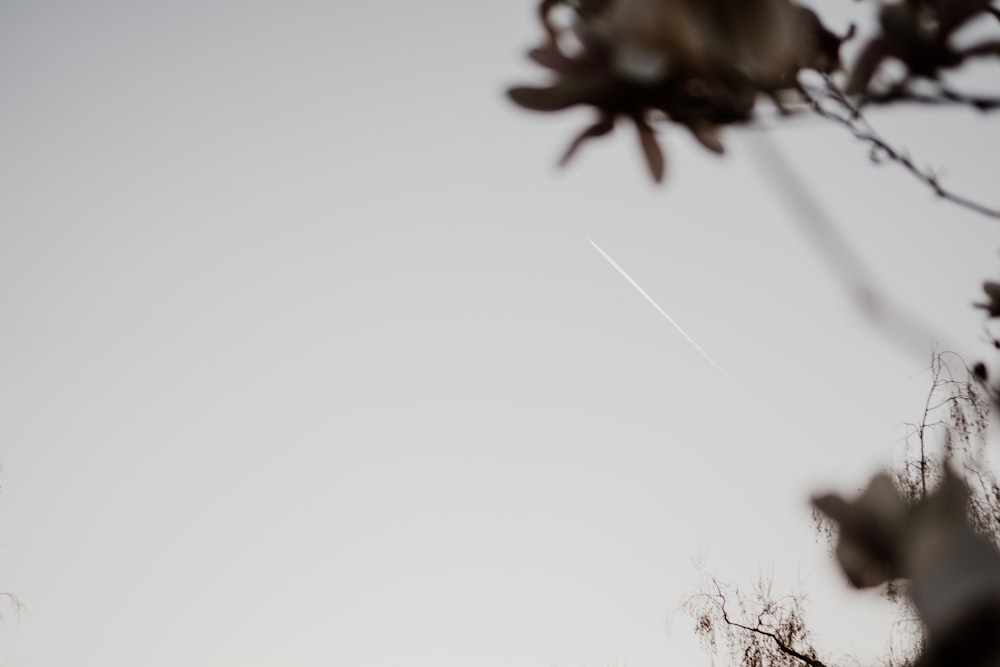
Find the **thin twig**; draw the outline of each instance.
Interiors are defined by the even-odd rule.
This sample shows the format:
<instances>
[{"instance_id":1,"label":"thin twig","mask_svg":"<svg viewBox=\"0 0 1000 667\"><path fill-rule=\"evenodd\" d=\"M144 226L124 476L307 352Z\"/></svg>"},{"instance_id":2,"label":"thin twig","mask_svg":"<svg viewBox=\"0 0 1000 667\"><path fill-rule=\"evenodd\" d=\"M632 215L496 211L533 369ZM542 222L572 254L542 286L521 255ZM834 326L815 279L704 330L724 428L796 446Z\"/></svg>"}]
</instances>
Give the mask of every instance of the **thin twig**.
<instances>
[{"instance_id":1,"label":"thin twig","mask_svg":"<svg viewBox=\"0 0 1000 667\"><path fill-rule=\"evenodd\" d=\"M892 146L868 124L862 115L860 107L856 105L828 78L827 97L842 107L849 115L845 116L825 108L818 97L803 87L801 92L814 112L821 117L839 124L848 129L855 138L868 144L872 149L873 156L884 157L900 165L932 190L936 196L990 218L1000 219L1000 210L979 203L945 188L934 173L919 168L908 155ZM957 102L960 98L951 101Z\"/></svg>"},{"instance_id":2,"label":"thin twig","mask_svg":"<svg viewBox=\"0 0 1000 667\"><path fill-rule=\"evenodd\" d=\"M722 619L728 625L771 639L779 651L802 662L810 667L827 667L823 662L815 658L802 654L786 644L777 634L768 630L762 629L763 621L759 615L757 627L745 625L731 619L728 615L726 607L726 598L717 580L712 579L717 592L716 596L709 596L717 598L715 601L720 611Z\"/></svg>"}]
</instances>

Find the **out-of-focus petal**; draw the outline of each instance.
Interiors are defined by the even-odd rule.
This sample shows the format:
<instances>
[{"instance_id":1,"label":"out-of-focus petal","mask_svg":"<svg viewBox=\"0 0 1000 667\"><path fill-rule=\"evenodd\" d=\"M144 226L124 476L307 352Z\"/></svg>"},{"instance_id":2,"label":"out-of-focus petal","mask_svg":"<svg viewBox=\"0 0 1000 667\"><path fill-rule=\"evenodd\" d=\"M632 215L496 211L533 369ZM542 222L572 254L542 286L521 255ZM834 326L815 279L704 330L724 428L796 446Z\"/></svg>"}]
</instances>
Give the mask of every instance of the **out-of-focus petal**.
<instances>
[{"instance_id":1,"label":"out-of-focus petal","mask_svg":"<svg viewBox=\"0 0 1000 667\"><path fill-rule=\"evenodd\" d=\"M588 81L578 78L563 80L551 87L539 87L521 86L510 88L507 95L517 104L527 109L545 112L558 111L566 109L576 105L588 103L601 94L602 84L597 81Z\"/></svg>"},{"instance_id":2,"label":"out-of-focus petal","mask_svg":"<svg viewBox=\"0 0 1000 667\"><path fill-rule=\"evenodd\" d=\"M572 157L580 146L588 139L605 135L612 131L614 127L614 117L606 116L601 118L598 122L584 129L571 143L562 157L559 162L560 166L565 165Z\"/></svg>"},{"instance_id":3,"label":"out-of-focus petal","mask_svg":"<svg viewBox=\"0 0 1000 667\"><path fill-rule=\"evenodd\" d=\"M908 511L905 503L890 478L885 475L876 475L856 502L849 502L836 495L828 495L814 498L813 505L839 525L839 533L836 551L839 563L851 584L860 588L876 586L902 575L903 566L901 559L901 541L904 536Z\"/></svg>"},{"instance_id":4,"label":"out-of-focus petal","mask_svg":"<svg viewBox=\"0 0 1000 667\"><path fill-rule=\"evenodd\" d=\"M528 57L532 60L540 65L561 73L567 72L573 69L574 61L563 54L555 44L547 44L543 46L533 49L528 52Z\"/></svg>"},{"instance_id":5,"label":"out-of-focus petal","mask_svg":"<svg viewBox=\"0 0 1000 667\"><path fill-rule=\"evenodd\" d=\"M958 534L941 542L933 559L928 560L920 571L914 573L911 597L917 610L932 636L944 636L956 630L957 624L966 619L971 612L980 607L1000 605L1000 554L989 540L967 527Z\"/></svg>"},{"instance_id":6,"label":"out-of-focus petal","mask_svg":"<svg viewBox=\"0 0 1000 667\"><path fill-rule=\"evenodd\" d=\"M866 44L854 66L845 89L847 95L857 95L865 92L879 66L888 54L887 44L880 38L876 38Z\"/></svg>"},{"instance_id":7,"label":"out-of-focus petal","mask_svg":"<svg viewBox=\"0 0 1000 667\"><path fill-rule=\"evenodd\" d=\"M664 155L656 139L654 130L646 123L640 120L636 120L636 124L639 137L645 158L651 174L655 182L662 182L665 172L665 160Z\"/></svg>"},{"instance_id":8,"label":"out-of-focus petal","mask_svg":"<svg viewBox=\"0 0 1000 667\"><path fill-rule=\"evenodd\" d=\"M718 135L718 126L707 122L695 122L688 126L694 137L707 149L717 154L723 154L725 149Z\"/></svg>"},{"instance_id":9,"label":"out-of-focus petal","mask_svg":"<svg viewBox=\"0 0 1000 667\"><path fill-rule=\"evenodd\" d=\"M988 281L983 283L983 289L989 300L989 302L973 304L977 307L987 310L990 317L996 317L1000 316L1000 283Z\"/></svg>"}]
</instances>

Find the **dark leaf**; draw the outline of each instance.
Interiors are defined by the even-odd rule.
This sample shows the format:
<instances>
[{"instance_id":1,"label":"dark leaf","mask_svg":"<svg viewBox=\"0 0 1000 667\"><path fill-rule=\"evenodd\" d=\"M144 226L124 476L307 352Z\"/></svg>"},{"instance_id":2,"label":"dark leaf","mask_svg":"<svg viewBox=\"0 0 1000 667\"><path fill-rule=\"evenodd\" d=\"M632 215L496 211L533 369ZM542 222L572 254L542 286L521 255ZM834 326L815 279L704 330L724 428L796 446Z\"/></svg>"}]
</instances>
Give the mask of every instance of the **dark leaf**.
<instances>
[{"instance_id":1,"label":"dark leaf","mask_svg":"<svg viewBox=\"0 0 1000 667\"><path fill-rule=\"evenodd\" d=\"M976 307L986 309L990 317L996 317L1000 316L1000 283L988 281L983 283L983 289L989 299L988 303L982 303L972 304Z\"/></svg>"},{"instance_id":2,"label":"dark leaf","mask_svg":"<svg viewBox=\"0 0 1000 667\"><path fill-rule=\"evenodd\" d=\"M564 165L569 161L576 151L587 139L606 135L614 129L614 118L611 116L603 116L599 121L583 130L571 143L562 157L559 162L560 166Z\"/></svg>"},{"instance_id":3,"label":"dark leaf","mask_svg":"<svg viewBox=\"0 0 1000 667\"><path fill-rule=\"evenodd\" d=\"M574 61L568 58L553 44L547 44L545 46L533 49L528 54L529 58L540 65L561 73L567 72L573 69Z\"/></svg>"},{"instance_id":4,"label":"dark leaf","mask_svg":"<svg viewBox=\"0 0 1000 667\"><path fill-rule=\"evenodd\" d=\"M949 35L955 32L971 19L990 10L991 0L938 0L931 3L935 11L941 33Z\"/></svg>"},{"instance_id":5,"label":"dark leaf","mask_svg":"<svg viewBox=\"0 0 1000 667\"><path fill-rule=\"evenodd\" d=\"M521 86L508 89L508 96L516 103L528 109L546 112L563 110L578 104L592 104L599 105L599 101L608 95L608 80L597 77L585 77L576 76L564 78L554 85L546 88Z\"/></svg>"},{"instance_id":6,"label":"dark leaf","mask_svg":"<svg viewBox=\"0 0 1000 667\"><path fill-rule=\"evenodd\" d=\"M874 39L866 45L854 66L845 90L848 95L856 95L865 92L878 67L887 54L886 43L881 39Z\"/></svg>"},{"instance_id":7,"label":"dark leaf","mask_svg":"<svg viewBox=\"0 0 1000 667\"><path fill-rule=\"evenodd\" d=\"M713 152L720 155L724 153L724 147L718 137L718 127L708 122L703 121L691 124L689 128L694 136L704 147Z\"/></svg>"},{"instance_id":8,"label":"dark leaf","mask_svg":"<svg viewBox=\"0 0 1000 667\"><path fill-rule=\"evenodd\" d=\"M641 145L649 168L655 182L660 183L663 179L665 171L665 160L664 155L656 139L654 130L641 118L637 118L635 121Z\"/></svg>"},{"instance_id":9,"label":"dark leaf","mask_svg":"<svg viewBox=\"0 0 1000 667\"><path fill-rule=\"evenodd\" d=\"M560 89L556 87L544 88L520 86L508 89L508 95L516 104L530 110L546 112L562 110L574 105L576 101L572 100Z\"/></svg>"}]
</instances>

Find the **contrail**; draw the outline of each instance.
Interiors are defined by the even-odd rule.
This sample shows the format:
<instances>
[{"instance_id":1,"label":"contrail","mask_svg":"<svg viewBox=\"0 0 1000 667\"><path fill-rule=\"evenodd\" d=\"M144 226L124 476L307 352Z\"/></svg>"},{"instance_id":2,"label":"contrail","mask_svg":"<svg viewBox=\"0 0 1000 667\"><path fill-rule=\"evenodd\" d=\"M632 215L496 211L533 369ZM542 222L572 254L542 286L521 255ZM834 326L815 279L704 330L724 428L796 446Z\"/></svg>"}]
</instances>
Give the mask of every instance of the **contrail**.
<instances>
[{"instance_id":1,"label":"contrail","mask_svg":"<svg viewBox=\"0 0 1000 667\"><path fill-rule=\"evenodd\" d=\"M772 417L702 348L664 309L612 258L594 241L588 238L589 243L636 289L723 377L741 395L764 417L784 435L787 435L779 423Z\"/></svg>"}]
</instances>

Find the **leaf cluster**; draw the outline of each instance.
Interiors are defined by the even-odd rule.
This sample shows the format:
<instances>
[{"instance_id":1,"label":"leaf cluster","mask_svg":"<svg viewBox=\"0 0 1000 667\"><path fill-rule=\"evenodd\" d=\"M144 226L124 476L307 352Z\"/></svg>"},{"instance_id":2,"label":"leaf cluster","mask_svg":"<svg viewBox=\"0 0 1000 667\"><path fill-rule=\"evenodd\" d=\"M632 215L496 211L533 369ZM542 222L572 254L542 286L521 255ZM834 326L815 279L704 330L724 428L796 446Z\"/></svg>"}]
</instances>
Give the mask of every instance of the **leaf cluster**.
<instances>
[{"instance_id":1,"label":"leaf cluster","mask_svg":"<svg viewBox=\"0 0 1000 667\"><path fill-rule=\"evenodd\" d=\"M853 23L843 35L830 30L814 11L791 0L540 0L538 14L545 40L527 53L529 58L549 71L552 79L547 86L518 85L507 90L511 101L532 111L556 112L579 105L595 108L598 118L573 139L559 162L564 165L585 141L610 134L620 119L633 124L653 180L662 181L667 162L653 125L659 120L686 128L702 146L716 154L725 152L719 129L754 120L760 99L771 99L785 118L798 109L808 109L849 128L856 137L870 144L873 158L899 163L942 197L997 218L1000 213L945 190L933 173L919 168L905 152L894 148L861 121L864 106L909 103L965 105L984 112L1000 107L1000 98L957 92L947 85L944 75L973 60L1000 56L1000 35L966 46L956 46L956 33L973 23L1000 18L1000 11L987 0L905 0L880 6L874 33L868 36L855 62L845 69L841 57L842 44L856 34ZM887 83L881 77L890 61L902 66L903 75ZM560 8L572 14L568 25L559 25L552 17ZM824 86L810 85L808 73L821 75ZM932 82L937 91L929 93L916 84Z\"/></svg>"},{"instance_id":2,"label":"leaf cluster","mask_svg":"<svg viewBox=\"0 0 1000 667\"><path fill-rule=\"evenodd\" d=\"M538 13L547 39L528 53L530 59L551 71L555 79L547 86L515 86L507 92L516 104L533 111L554 112L581 104L595 108L599 117L573 140L560 161L566 163L585 140L609 134L620 118L633 122L651 174L656 181L663 179L666 163L650 121L663 118L688 129L703 146L716 154L725 151L717 133L721 126L749 121L761 93L776 100L797 86L798 72L808 69L828 73L840 66L839 50L843 39L824 27L814 11L786 0L716 0L709 2L690 0L542 0ZM575 19L567 30L558 28L551 19L552 11L566 6L575 12Z\"/></svg>"}]
</instances>

